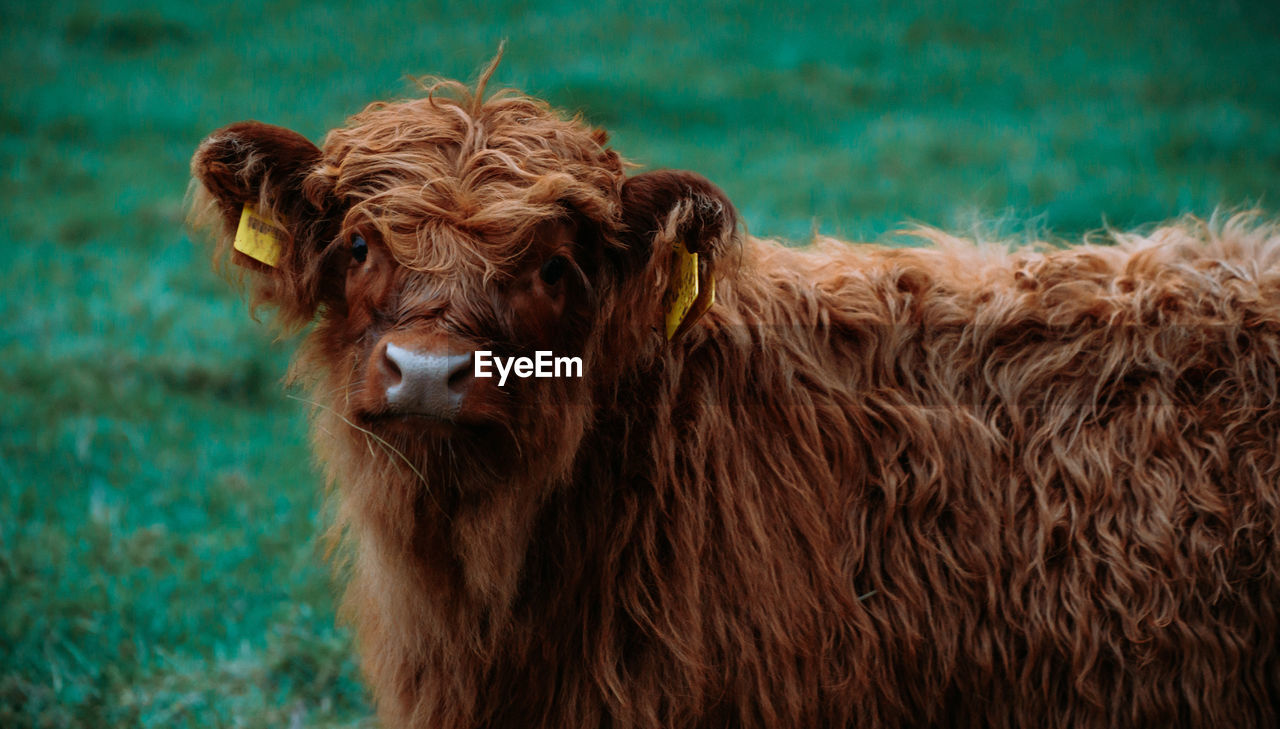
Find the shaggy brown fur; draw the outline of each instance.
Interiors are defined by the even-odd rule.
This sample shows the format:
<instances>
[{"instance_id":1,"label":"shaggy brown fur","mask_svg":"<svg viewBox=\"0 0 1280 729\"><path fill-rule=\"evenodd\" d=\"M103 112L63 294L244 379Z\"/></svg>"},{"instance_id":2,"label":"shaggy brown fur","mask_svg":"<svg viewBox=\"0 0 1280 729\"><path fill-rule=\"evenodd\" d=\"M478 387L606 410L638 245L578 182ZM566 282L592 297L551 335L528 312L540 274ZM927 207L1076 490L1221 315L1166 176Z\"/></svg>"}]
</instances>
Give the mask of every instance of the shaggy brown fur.
<instances>
[{"instance_id":1,"label":"shaggy brown fur","mask_svg":"<svg viewBox=\"0 0 1280 729\"><path fill-rule=\"evenodd\" d=\"M352 559L345 602L382 718L391 727L1280 726L1280 230L1250 217L1180 223L1094 245L1012 252L922 231L932 248L892 249L822 240L800 251L742 234L724 194L692 173L654 172L629 177L602 133L524 96L439 85L427 99L373 105L328 136L322 151L289 131L250 122L215 133L198 149L192 168L226 254L241 204L251 199L288 227L280 268L254 273L257 296L297 327L319 314L295 368L315 388L315 443L333 479ZM523 380L477 390L456 424L388 416L367 380L371 351L388 332L510 353L541 347L584 357L584 380ZM719 283L717 304L686 335L668 343L660 329L672 243L683 237ZM569 257L573 273L557 288L538 283L537 267L553 254ZM369 261L352 261L353 235L369 240Z\"/></svg>"}]
</instances>

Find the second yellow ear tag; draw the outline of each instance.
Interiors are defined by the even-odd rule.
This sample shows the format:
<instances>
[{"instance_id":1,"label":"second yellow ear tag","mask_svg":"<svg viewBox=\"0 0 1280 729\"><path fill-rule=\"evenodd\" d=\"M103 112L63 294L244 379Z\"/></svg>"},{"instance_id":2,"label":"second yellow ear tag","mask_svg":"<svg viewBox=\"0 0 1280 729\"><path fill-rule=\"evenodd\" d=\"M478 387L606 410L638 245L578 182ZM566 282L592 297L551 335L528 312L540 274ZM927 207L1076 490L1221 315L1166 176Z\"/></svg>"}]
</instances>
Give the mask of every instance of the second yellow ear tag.
<instances>
[{"instance_id":1,"label":"second yellow ear tag","mask_svg":"<svg viewBox=\"0 0 1280 729\"><path fill-rule=\"evenodd\" d=\"M666 313L665 324L666 338L670 341L693 325L710 307L714 301L714 279L708 278L706 287L701 289L698 254L689 251L683 240L678 240L673 246L673 258L670 282L664 300Z\"/></svg>"},{"instance_id":2,"label":"second yellow ear tag","mask_svg":"<svg viewBox=\"0 0 1280 729\"><path fill-rule=\"evenodd\" d=\"M270 267L276 267L281 254L283 233L277 225L257 212L255 206L250 203L245 203L232 248L245 255Z\"/></svg>"}]
</instances>

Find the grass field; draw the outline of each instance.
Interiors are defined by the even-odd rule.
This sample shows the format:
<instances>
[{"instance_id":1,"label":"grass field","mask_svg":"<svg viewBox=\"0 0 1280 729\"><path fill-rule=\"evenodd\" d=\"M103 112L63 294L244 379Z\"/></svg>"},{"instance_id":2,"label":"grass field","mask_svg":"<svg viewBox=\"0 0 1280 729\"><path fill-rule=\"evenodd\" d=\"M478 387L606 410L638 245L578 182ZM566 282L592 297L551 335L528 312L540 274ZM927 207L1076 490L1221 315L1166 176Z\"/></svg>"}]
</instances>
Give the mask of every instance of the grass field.
<instances>
[{"instance_id":1,"label":"grass field","mask_svg":"<svg viewBox=\"0 0 1280 729\"><path fill-rule=\"evenodd\" d=\"M725 187L754 233L802 239L814 229L859 240L881 236L908 220L961 229L994 221L1009 234L1050 231L1069 238L1106 223L1122 227L1247 203L1275 211L1280 194L1280 5L1270 2L1026 3L1016 10L980 3L831 3L782 12L718 2L692 13L644 3L508 4L481 11L465 3L367 3L359 13L320 3L3 3L0 216L4 243L0 282L0 727L195 727L360 726L370 715L316 535L324 522L319 480L309 461L303 407L279 386L292 344L249 320L240 297L209 271L204 250L189 241L182 224L188 158L204 133L246 117L287 125L315 139L372 99L414 94L411 76L431 73L470 79L504 37L510 42L498 79L613 129L615 146L638 163L698 170Z\"/></svg>"}]
</instances>

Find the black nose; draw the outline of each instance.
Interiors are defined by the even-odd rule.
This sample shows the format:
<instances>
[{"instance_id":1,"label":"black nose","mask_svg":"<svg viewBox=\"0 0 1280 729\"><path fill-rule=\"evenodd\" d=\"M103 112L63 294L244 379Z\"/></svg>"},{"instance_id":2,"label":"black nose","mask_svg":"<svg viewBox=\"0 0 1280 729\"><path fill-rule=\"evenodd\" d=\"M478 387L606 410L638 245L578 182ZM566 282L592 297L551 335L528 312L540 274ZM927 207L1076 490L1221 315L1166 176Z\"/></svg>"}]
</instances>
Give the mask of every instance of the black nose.
<instances>
[{"instance_id":1,"label":"black nose","mask_svg":"<svg viewBox=\"0 0 1280 729\"><path fill-rule=\"evenodd\" d=\"M387 341L380 364L384 369L384 381L386 385L386 400L391 409L408 414L421 414L449 420L456 415L473 380L473 353L454 354L414 351Z\"/></svg>"}]
</instances>

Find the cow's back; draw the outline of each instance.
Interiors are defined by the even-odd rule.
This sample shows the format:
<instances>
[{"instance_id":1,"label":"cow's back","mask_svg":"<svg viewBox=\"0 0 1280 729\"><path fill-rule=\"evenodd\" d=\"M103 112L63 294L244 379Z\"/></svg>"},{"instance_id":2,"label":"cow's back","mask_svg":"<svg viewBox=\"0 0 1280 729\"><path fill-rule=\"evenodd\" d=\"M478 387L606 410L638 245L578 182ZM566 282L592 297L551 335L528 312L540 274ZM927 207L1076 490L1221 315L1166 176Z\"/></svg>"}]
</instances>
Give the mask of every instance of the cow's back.
<instances>
[{"instance_id":1,"label":"cow's back","mask_svg":"<svg viewBox=\"0 0 1280 729\"><path fill-rule=\"evenodd\" d=\"M794 372L790 388L758 395L786 413L799 401L818 427L790 436L830 455L827 487L837 488L835 564L847 575L860 620L869 619L886 672L900 687L896 695L918 718L946 723L967 716L1019 724L1107 724L1264 725L1276 723L1280 680L1280 486L1280 243L1265 230L1231 223L1214 231L1187 225L1112 245L1011 254L938 237L932 250L822 247L811 251L749 250L741 274L760 277L728 295L732 313L714 323L751 342L771 373Z\"/></svg>"}]
</instances>

